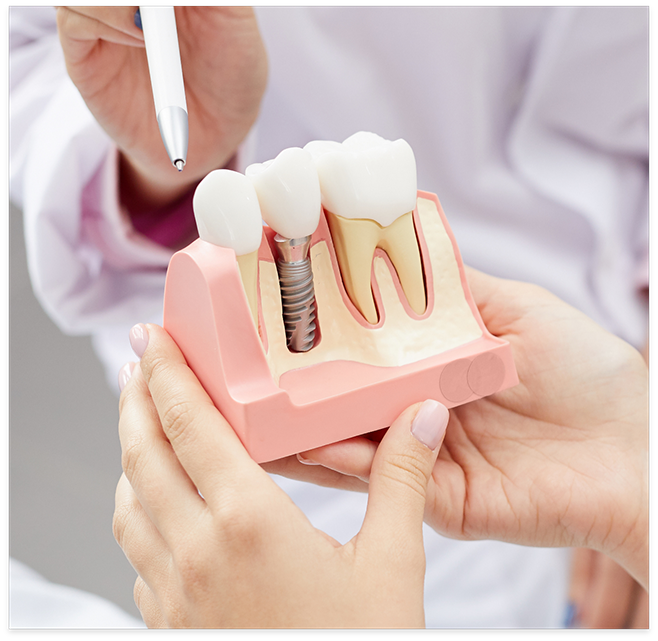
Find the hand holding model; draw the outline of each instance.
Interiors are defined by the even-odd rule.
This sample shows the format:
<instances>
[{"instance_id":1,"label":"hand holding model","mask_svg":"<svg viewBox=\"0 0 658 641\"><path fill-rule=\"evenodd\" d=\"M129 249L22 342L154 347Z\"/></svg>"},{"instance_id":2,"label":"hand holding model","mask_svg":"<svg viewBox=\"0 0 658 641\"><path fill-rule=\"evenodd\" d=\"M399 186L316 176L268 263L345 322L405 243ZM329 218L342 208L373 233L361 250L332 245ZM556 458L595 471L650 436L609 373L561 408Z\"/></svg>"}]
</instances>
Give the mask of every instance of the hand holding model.
<instances>
[{"instance_id":1,"label":"hand holding model","mask_svg":"<svg viewBox=\"0 0 658 641\"><path fill-rule=\"evenodd\" d=\"M520 544L540 546L581 546L603 551L621 564L646 588L647 580L648 378L646 365L638 352L594 323L590 319L537 286L492 278L468 269L469 284L484 321L492 333L511 343L521 384L504 392L452 409L446 438L429 483L425 520L434 529L453 538L470 539L491 538ZM293 457L264 465L267 470L325 485L354 487L355 478L361 480L365 489L378 444L372 439L360 437L303 453L302 461L319 465L302 465Z\"/></svg>"},{"instance_id":2,"label":"hand holding model","mask_svg":"<svg viewBox=\"0 0 658 641\"><path fill-rule=\"evenodd\" d=\"M132 210L151 209L164 206L183 195L211 171L227 165L256 119L267 76L267 61L252 8L246 7L175 7L189 118L189 144L188 161L181 175L172 167L163 146L154 111L152 93L142 31L134 23L136 7L128 7L59 7L57 11L58 29L69 75L97 120L117 145L121 154L120 190L123 202Z\"/></svg>"},{"instance_id":3,"label":"hand holding model","mask_svg":"<svg viewBox=\"0 0 658 641\"><path fill-rule=\"evenodd\" d=\"M425 490L448 420L447 408L434 401L406 410L390 428L373 462L368 510L360 533L344 546L312 526L303 513L248 454L229 424L224 420L194 376L172 339L156 325L134 327L130 341L141 360L122 391L120 427L124 473L117 488L114 534L140 576L135 587L136 602L148 627L415 627L424 626L423 595L425 560L422 533Z\"/></svg>"},{"instance_id":4,"label":"hand holding model","mask_svg":"<svg viewBox=\"0 0 658 641\"><path fill-rule=\"evenodd\" d=\"M125 475L117 488L115 535L138 573L136 601L150 626L327 627L422 626L423 558L421 516L438 530L457 538L492 538L538 546L585 546L605 552L629 571L645 588L648 582L647 421L647 369L639 354L625 343L601 329L588 318L536 286L500 280L469 270L469 283L482 314L492 331L505 337L514 348L521 383L515 388L452 410L443 447L435 458L442 436L441 405L423 404L414 423L415 407L404 411L379 444L362 437L306 453L304 457L332 468L295 465L293 459L270 464L266 468L323 483L351 487L369 482L370 505L360 534L343 547L316 530L245 451L233 431L212 404L166 333L156 326L138 326L131 337L141 365L124 373L120 427ZM410 434L424 430L429 449ZM397 598L398 608L384 607Z\"/></svg>"}]
</instances>

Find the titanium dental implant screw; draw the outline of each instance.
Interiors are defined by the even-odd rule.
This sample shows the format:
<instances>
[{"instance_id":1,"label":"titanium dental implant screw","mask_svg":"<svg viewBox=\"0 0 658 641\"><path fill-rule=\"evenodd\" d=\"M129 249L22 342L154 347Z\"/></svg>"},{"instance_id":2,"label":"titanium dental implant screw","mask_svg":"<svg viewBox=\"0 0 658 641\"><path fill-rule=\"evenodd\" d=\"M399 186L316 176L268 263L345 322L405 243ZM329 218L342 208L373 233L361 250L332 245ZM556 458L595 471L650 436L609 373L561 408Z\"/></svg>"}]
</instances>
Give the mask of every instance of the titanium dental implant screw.
<instances>
[{"instance_id":1,"label":"titanium dental implant screw","mask_svg":"<svg viewBox=\"0 0 658 641\"><path fill-rule=\"evenodd\" d=\"M304 352L310 350L314 344L316 325L316 310L312 270L309 252L311 235L295 239L289 239L277 234L274 239L278 252L277 264L282 300L283 317L288 348L295 352Z\"/></svg>"},{"instance_id":2,"label":"titanium dental implant screw","mask_svg":"<svg viewBox=\"0 0 658 641\"><path fill-rule=\"evenodd\" d=\"M311 155L302 148L295 147L284 150L273 160L248 166L244 174L252 180L258 199L263 219L276 234L273 241L276 246L273 252L276 258L287 347L292 352L306 352L314 347L316 331L316 306L311 262L309 256L311 238L319 223L322 208L319 178Z\"/></svg>"}]
</instances>

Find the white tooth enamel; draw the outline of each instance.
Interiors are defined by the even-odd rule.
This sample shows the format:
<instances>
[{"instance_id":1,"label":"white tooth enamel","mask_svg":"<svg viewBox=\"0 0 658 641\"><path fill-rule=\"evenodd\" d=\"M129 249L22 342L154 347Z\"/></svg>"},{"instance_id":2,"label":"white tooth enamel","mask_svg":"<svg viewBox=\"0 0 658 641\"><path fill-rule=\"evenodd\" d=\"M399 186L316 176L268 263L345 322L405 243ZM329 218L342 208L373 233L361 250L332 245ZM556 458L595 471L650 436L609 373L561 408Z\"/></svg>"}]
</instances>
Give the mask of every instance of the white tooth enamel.
<instances>
[{"instance_id":1,"label":"white tooth enamel","mask_svg":"<svg viewBox=\"0 0 658 641\"><path fill-rule=\"evenodd\" d=\"M312 155L318 172L322 193L322 203L325 209L343 217L375 220L385 228L400 216L414 209L417 195L416 163L413 152L409 144L402 139L388 141L373 133L367 132L358 132L345 140L342 144L325 141L315 141L306 145L305 149Z\"/></svg>"},{"instance_id":2,"label":"white tooth enamel","mask_svg":"<svg viewBox=\"0 0 658 641\"><path fill-rule=\"evenodd\" d=\"M333 151L341 152L343 148L341 143L334 141L317 140L307 143L304 147L305 150L309 152L314 160L318 157L324 154Z\"/></svg>"},{"instance_id":3,"label":"white tooth enamel","mask_svg":"<svg viewBox=\"0 0 658 641\"><path fill-rule=\"evenodd\" d=\"M274 160L250 165L246 170L246 176L251 180L257 194L263 218L270 227L283 237L290 239L302 238L312 234L317 228L321 211L321 196L319 179L311 155L302 148L290 148L282 151Z\"/></svg>"},{"instance_id":4,"label":"white tooth enamel","mask_svg":"<svg viewBox=\"0 0 658 641\"><path fill-rule=\"evenodd\" d=\"M193 208L200 238L215 245L233 249L238 257L254 252L260 247L262 236L262 221L258 198L252 184L244 175L234 171L221 169L210 172L199 184L193 198Z\"/></svg>"},{"instance_id":5,"label":"white tooth enamel","mask_svg":"<svg viewBox=\"0 0 658 641\"><path fill-rule=\"evenodd\" d=\"M238 172L223 169L210 172L197 186L193 199L193 209L200 238L205 241L235 251L241 279L255 327L258 328L258 250L261 244L263 231L262 220L258 198L252 184L246 176Z\"/></svg>"}]
</instances>

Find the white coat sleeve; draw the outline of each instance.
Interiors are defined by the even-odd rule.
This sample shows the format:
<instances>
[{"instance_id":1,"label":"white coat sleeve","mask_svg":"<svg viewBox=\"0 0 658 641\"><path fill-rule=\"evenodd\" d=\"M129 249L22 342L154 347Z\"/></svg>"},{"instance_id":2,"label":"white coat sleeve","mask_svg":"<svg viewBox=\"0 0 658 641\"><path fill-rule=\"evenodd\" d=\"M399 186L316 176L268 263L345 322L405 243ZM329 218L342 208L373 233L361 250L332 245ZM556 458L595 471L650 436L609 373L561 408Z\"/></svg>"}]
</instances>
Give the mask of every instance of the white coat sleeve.
<instances>
[{"instance_id":1,"label":"white coat sleeve","mask_svg":"<svg viewBox=\"0 0 658 641\"><path fill-rule=\"evenodd\" d=\"M130 615L113 603L97 595L65 585L52 583L32 569L14 558L10 558L8 563L9 577L9 628L14 629L141 629L146 627L144 623Z\"/></svg>"},{"instance_id":2,"label":"white coat sleeve","mask_svg":"<svg viewBox=\"0 0 658 641\"><path fill-rule=\"evenodd\" d=\"M68 333L86 333L124 323L133 318L150 318L161 312L165 271L172 251L135 232L126 213L118 203L117 150L90 112L67 73L56 27L56 9L16 7L9 12L10 40L10 170L9 183L11 200L23 210L28 266L35 294L46 311L61 329Z\"/></svg>"}]
</instances>

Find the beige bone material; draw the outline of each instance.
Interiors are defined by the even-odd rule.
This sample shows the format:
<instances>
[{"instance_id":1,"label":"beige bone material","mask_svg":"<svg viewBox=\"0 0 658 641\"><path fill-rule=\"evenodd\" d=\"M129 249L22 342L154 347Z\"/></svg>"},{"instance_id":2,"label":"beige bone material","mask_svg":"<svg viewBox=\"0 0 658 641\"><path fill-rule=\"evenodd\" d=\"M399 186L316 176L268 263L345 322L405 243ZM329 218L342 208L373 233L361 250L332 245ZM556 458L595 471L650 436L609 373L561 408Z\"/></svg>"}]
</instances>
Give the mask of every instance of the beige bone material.
<instances>
[{"instance_id":1,"label":"beige bone material","mask_svg":"<svg viewBox=\"0 0 658 641\"><path fill-rule=\"evenodd\" d=\"M346 306L338 285L327 244L323 241L312 246L310 254L313 268L316 302L321 338L321 342L308 352L292 353L287 348L276 264L260 260L260 293L263 319L268 340L267 361L274 379L278 384L281 376L288 371L325 362L343 360L384 367L392 367L415 362L477 339L483 334L466 300L453 246L433 201L421 198L417 201L423 237L427 245L432 276L432 290L433 300L431 313L421 320L410 317L403 306L388 265L382 257L374 258L375 277L380 291L384 312L384 321L380 327L368 328L357 321Z\"/></svg>"},{"instance_id":2,"label":"beige bone material","mask_svg":"<svg viewBox=\"0 0 658 641\"><path fill-rule=\"evenodd\" d=\"M403 291L411 308L419 315L423 314L426 308L426 296L420 252L414 227L412 211L401 216L388 226L384 227L374 220L345 218L327 211L327 219L331 233L345 289L353 303L370 324L377 324L379 319L371 286L371 271L375 249L379 247L387 253L396 270Z\"/></svg>"},{"instance_id":3,"label":"beige bone material","mask_svg":"<svg viewBox=\"0 0 658 641\"><path fill-rule=\"evenodd\" d=\"M259 265L258 256L258 249L256 251L236 257L244 290L246 295L254 324L258 332L258 275Z\"/></svg>"}]
</instances>

